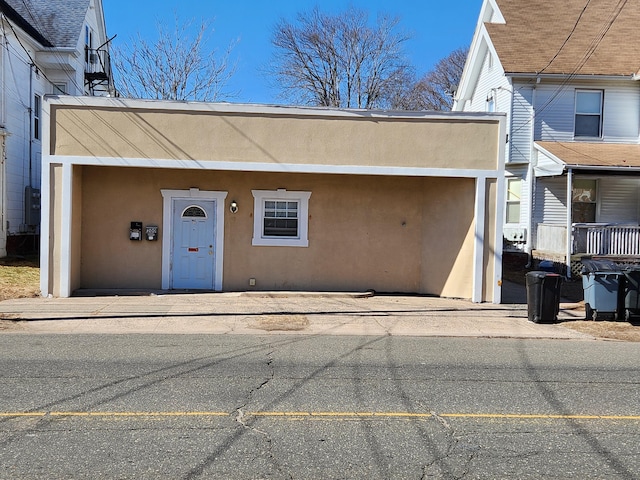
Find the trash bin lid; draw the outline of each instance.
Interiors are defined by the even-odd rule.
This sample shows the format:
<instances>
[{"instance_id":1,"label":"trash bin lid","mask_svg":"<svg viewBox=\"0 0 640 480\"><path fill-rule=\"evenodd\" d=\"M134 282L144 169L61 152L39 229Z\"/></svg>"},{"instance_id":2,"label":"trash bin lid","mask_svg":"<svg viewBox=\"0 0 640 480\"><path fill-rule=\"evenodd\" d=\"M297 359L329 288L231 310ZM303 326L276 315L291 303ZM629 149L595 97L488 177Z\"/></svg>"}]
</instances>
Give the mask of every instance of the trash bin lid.
<instances>
[{"instance_id":1,"label":"trash bin lid","mask_svg":"<svg viewBox=\"0 0 640 480\"><path fill-rule=\"evenodd\" d=\"M581 261L583 265L582 273L594 273L598 272L603 273L621 273L622 271L620 267L612 261L608 260L588 260L584 259Z\"/></svg>"}]
</instances>

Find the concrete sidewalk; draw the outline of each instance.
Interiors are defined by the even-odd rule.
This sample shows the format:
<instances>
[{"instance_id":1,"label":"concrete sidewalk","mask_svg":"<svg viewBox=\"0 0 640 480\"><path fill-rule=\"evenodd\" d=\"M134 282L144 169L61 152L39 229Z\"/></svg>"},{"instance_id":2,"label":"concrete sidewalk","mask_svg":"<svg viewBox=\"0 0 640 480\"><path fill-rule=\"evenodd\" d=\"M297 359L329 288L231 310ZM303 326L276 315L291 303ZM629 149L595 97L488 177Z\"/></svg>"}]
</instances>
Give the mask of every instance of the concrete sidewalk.
<instances>
[{"instance_id":1,"label":"concrete sidewalk","mask_svg":"<svg viewBox=\"0 0 640 480\"><path fill-rule=\"evenodd\" d=\"M141 333L166 334L264 334L387 335L535 338L562 339L591 339L595 338L566 328L561 323L552 325L536 324L528 321L526 305L508 305L474 304L468 301L433 297L356 294L280 292L169 294L120 295L60 298L35 298L0 301L0 333L53 333L92 334L99 333L118 334ZM584 311L567 309L560 312L559 320L582 319Z\"/></svg>"}]
</instances>

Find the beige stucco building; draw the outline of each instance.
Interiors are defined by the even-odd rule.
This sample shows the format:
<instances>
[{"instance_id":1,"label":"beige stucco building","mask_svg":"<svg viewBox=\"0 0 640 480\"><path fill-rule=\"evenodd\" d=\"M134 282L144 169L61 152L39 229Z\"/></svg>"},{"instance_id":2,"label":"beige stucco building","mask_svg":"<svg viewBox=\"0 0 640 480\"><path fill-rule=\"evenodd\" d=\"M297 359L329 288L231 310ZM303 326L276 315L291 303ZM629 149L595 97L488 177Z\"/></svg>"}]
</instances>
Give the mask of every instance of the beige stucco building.
<instances>
[{"instance_id":1,"label":"beige stucco building","mask_svg":"<svg viewBox=\"0 0 640 480\"><path fill-rule=\"evenodd\" d=\"M362 291L419 293L500 302L502 234L503 176L505 133L504 116L493 114L406 113L92 98L48 97L46 103L43 166L41 294L67 297L78 289L221 290L225 291L270 290Z\"/></svg>"}]
</instances>

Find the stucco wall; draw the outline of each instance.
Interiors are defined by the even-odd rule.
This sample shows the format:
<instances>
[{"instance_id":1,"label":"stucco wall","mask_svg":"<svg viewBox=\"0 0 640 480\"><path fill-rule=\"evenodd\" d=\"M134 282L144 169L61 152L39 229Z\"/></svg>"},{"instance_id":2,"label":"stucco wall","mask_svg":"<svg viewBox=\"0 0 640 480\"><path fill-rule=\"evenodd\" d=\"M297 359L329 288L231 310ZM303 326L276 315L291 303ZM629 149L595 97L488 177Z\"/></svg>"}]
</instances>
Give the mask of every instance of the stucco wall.
<instances>
[{"instance_id":1,"label":"stucco wall","mask_svg":"<svg viewBox=\"0 0 640 480\"><path fill-rule=\"evenodd\" d=\"M372 289L385 292L413 292L455 297L471 298L472 281L475 181L471 179L232 172L104 167L84 166L82 170L81 187L82 195L81 267L79 285L85 288L161 288L162 240L135 242L128 240L129 222L141 221L146 225L162 225L162 189L198 189L228 192L227 205L234 199L239 205L238 214L232 214L225 208L225 225L223 290L249 290L249 278L256 278L256 289L363 290ZM312 192L309 204L309 247L260 247L251 245L253 230L253 189L271 190L279 188Z\"/></svg>"},{"instance_id":2,"label":"stucco wall","mask_svg":"<svg viewBox=\"0 0 640 480\"><path fill-rule=\"evenodd\" d=\"M496 169L498 158L498 118L495 123L470 117L466 119L438 117L395 118L391 117L372 118L366 115L333 118L328 114L299 116L283 114L278 115L195 111L177 111L90 108L51 105L52 134L51 153L57 155L72 155L96 157L135 158L235 162L258 162L270 164L294 164L376 166L473 169Z\"/></svg>"}]
</instances>

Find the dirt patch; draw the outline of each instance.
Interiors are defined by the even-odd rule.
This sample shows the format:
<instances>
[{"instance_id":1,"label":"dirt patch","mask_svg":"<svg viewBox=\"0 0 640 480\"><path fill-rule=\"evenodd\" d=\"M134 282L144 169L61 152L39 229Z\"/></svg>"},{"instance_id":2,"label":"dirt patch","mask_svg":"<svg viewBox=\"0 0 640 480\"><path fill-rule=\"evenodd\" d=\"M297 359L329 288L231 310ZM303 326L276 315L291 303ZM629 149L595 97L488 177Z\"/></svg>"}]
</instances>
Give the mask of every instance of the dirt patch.
<instances>
[{"instance_id":1,"label":"dirt patch","mask_svg":"<svg viewBox=\"0 0 640 480\"><path fill-rule=\"evenodd\" d=\"M625 322L601 321L567 321L560 324L567 328L596 337L631 342L640 342L640 326Z\"/></svg>"},{"instance_id":2,"label":"dirt patch","mask_svg":"<svg viewBox=\"0 0 640 480\"><path fill-rule=\"evenodd\" d=\"M19 323L14 321L8 320L4 320L0 319L0 331L14 331L22 329L22 328Z\"/></svg>"},{"instance_id":3,"label":"dirt patch","mask_svg":"<svg viewBox=\"0 0 640 480\"><path fill-rule=\"evenodd\" d=\"M259 317L249 325L251 328L269 331L300 331L306 329L309 325L309 321L307 317L303 315L265 315Z\"/></svg>"},{"instance_id":4,"label":"dirt patch","mask_svg":"<svg viewBox=\"0 0 640 480\"><path fill-rule=\"evenodd\" d=\"M40 295L39 277L40 273L37 257L6 257L0 259L0 301L17 298L25 298L36 297Z\"/></svg>"}]
</instances>

